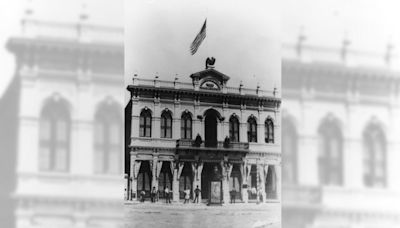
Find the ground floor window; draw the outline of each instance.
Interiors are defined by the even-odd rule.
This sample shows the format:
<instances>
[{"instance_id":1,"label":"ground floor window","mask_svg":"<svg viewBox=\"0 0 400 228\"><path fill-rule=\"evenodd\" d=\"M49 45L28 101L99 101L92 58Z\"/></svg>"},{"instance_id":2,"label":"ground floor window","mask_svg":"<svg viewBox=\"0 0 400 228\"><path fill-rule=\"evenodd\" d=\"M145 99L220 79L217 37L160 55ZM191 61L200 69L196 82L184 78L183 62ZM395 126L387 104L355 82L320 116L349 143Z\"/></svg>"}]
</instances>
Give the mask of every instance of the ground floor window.
<instances>
[{"instance_id":1,"label":"ground floor window","mask_svg":"<svg viewBox=\"0 0 400 228\"><path fill-rule=\"evenodd\" d=\"M277 179L276 174L274 166L269 166L268 168L268 172L266 177L265 186L267 196L267 199L276 199L277 197L277 183L276 185Z\"/></svg>"},{"instance_id":2,"label":"ground floor window","mask_svg":"<svg viewBox=\"0 0 400 228\"><path fill-rule=\"evenodd\" d=\"M184 199L185 193L184 195L184 190L189 188L192 196L192 186L193 176L191 168L191 164L187 162L185 162L184 165L179 182L179 191L180 199Z\"/></svg>"},{"instance_id":3,"label":"ground floor window","mask_svg":"<svg viewBox=\"0 0 400 228\"><path fill-rule=\"evenodd\" d=\"M137 180L137 195L141 195L140 194L141 191L145 191L146 195L144 196L148 197L150 196L151 186L151 180L152 176L151 174L150 165L149 161L142 161L141 164Z\"/></svg>"},{"instance_id":4,"label":"ground floor window","mask_svg":"<svg viewBox=\"0 0 400 228\"><path fill-rule=\"evenodd\" d=\"M165 193L164 191L167 186L169 190L172 190L172 181L173 175L172 177L170 166L170 162L163 162L161 170L158 181L159 197L161 198L165 198Z\"/></svg>"}]
</instances>

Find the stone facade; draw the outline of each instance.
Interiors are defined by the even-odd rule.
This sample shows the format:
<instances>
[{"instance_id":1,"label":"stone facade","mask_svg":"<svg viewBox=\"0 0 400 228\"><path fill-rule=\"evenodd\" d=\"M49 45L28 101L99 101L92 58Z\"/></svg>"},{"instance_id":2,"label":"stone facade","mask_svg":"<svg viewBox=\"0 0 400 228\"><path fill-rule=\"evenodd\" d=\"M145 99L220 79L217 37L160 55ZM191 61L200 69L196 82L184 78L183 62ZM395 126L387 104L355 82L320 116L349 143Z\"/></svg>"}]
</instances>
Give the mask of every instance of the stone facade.
<instances>
[{"instance_id":1,"label":"stone facade","mask_svg":"<svg viewBox=\"0 0 400 228\"><path fill-rule=\"evenodd\" d=\"M105 224L109 227L116 227L122 223L123 213L121 204L123 184L123 94L122 90L123 86L123 30L119 28L92 27L82 22L75 24L64 24L35 20L23 20L23 34L9 39L7 47L15 56L16 64L15 78L19 89L18 93L17 126L16 185L12 193L15 204L15 227L97 227ZM119 140L108 139L102 128L112 132Z\"/></svg>"},{"instance_id":2,"label":"stone facade","mask_svg":"<svg viewBox=\"0 0 400 228\"><path fill-rule=\"evenodd\" d=\"M280 99L277 95L277 91L268 91L239 87L227 87L229 77L219 72L212 66L208 66L205 70L192 74L192 83L182 82L177 79L173 81L160 81L156 75L155 80L141 79L135 74L132 84L127 88L130 92L130 100L126 110L126 123L130 123L127 133L126 150L126 163L131 168L125 171L130 200L137 198L140 191L144 190L148 196L151 188L155 187L163 198L165 187L172 188L173 201L177 202L183 195L183 190L188 188L193 192L198 185L202 190L201 195L205 198L209 197L210 170L217 167L222 177L223 203L229 203L230 193L234 188L238 195L237 199L247 203L256 197L250 192L259 189L264 202L271 200L280 201L281 166L280 149ZM201 138L201 144L195 141Z\"/></svg>"},{"instance_id":3,"label":"stone facade","mask_svg":"<svg viewBox=\"0 0 400 228\"><path fill-rule=\"evenodd\" d=\"M398 227L399 223L400 182L397 174L400 170L397 164L399 160L399 133L400 127L399 110L399 73L384 65L383 59L375 59L378 66L371 63L363 66L362 59L370 59L380 55L363 56L361 60L355 58L363 52L348 50L347 59L339 59L340 52L326 52L327 48L302 45L301 56L295 47L287 46L283 49L284 54L282 73L283 94L284 103L282 107L282 155L284 162L282 175L283 181L283 228L296 227ZM357 64L349 65L349 61Z\"/></svg>"}]
</instances>

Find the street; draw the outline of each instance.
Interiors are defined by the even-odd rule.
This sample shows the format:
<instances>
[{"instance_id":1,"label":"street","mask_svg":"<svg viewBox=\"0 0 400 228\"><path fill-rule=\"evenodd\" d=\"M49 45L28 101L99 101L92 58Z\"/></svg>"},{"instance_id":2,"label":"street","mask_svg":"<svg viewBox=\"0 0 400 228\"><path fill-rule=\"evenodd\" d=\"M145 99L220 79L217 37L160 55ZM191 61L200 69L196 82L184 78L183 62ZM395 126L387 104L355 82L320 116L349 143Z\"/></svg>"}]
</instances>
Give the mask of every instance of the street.
<instances>
[{"instance_id":1,"label":"street","mask_svg":"<svg viewBox=\"0 0 400 228\"><path fill-rule=\"evenodd\" d=\"M180 203L167 205L162 202L152 204L149 202L142 203L132 202L125 203L126 223L125 227L134 228L140 227L163 228L180 228L193 227L197 228L210 227L226 228L237 227L247 227L251 228L256 227L281 228L280 218L281 214L280 204L276 203L260 204L229 204L222 206L208 206L204 204L186 204Z\"/></svg>"}]
</instances>

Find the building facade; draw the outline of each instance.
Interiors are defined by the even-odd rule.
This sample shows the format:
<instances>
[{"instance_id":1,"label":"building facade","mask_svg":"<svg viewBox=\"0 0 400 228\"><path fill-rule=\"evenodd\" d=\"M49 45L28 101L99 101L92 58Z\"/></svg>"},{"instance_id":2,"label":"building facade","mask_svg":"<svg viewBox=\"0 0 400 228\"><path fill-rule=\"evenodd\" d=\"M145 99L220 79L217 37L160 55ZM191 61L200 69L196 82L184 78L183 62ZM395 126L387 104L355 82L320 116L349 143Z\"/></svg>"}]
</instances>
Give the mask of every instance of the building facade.
<instances>
[{"instance_id":1,"label":"building facade","mask_svg":"<svg viewBox=\"0 0 400 228\"><path fill-rule=\"evenodd\" d=\"M284 228L299 227L315 228L324 227L357 227L361 228L380 227L398 227L400 223L400 182L398 176L400 169L397 164L400 160L399 151L400 139L399 97L400 73L389 66L390 54L382 55L365 53L353 50L345 45L339 50L322 47L305 45L300 42L296 45L287 45L282 49L284 54L282 73L283 95L284 102L282 114L283 198L283 213L282 220Z\"/></svg>"},{"instance_id":2,"label":"building facade","mask_svg":"<svg viewBox=\"0 0 400 228\"><path fill-rule=\"evenodd\" d=\"M122 201L123 177L123 95L122 89L124 85L121 79L123 75L123 29L89 24L82 20L75 23L60 23L44 21L28 18L23 20L23 32L18 36L10 38L6 47L15 55L16 67L14 82L18 84L16 94L18 107L14 114L17 119L16 157L15 184L12 193L14 203L15 227L122 227L123 221Z\"/></svg>"},{"instance_id":3,"label":"building facade","mask_svg":"<svg viewBox=\"0 0 400 228\"><path fill-rule=\"evenodd\" d=\"M197 185L201 190L201 197L205 203L211 196L210 182L214 171L221 177L222 186L221 195L223 203L228 203L232 190L236 191L236 199L246 202L256 200L256 191L259 190L264 202L280 200L281 167L280 144L280 99L275 91L264 91L259 88L255 89L228 86L229 77L216 70L213 65L207 65L206 69L191 75L192 83L181 82L177 78L173 81L162 81L156 76L154 80L140 79L136 74L133 78L133 83L127 87L130 93L130 99L126 109L126 164L129 168L125 170L129 199L133 200L138 198L138 192L145 191L148 197L153 186L158 190L162 199L166 187L172 190L173 201L177 202L184 197L183 190L190 189L192 198Z\"/></svg>"}]
</instances>

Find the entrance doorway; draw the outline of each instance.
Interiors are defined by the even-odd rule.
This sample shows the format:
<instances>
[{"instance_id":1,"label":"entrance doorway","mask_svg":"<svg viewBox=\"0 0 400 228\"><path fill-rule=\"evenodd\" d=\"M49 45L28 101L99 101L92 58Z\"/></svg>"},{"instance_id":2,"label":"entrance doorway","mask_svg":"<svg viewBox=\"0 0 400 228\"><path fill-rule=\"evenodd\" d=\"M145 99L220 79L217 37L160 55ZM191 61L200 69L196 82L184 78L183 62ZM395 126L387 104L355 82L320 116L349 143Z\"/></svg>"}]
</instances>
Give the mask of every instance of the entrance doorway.
<instances>
[{"instance_id":1,"label":"entrance doorway","mask_svg":"<svg viewBox=\"0 0 400 228\"><path fill-rule=\"evenodd\" d=\"M209 109L208 111L207 109L205 120L205 146L208 147L216 147L217 145L217 118L218 114L217 111L213 110L214 109Z\"/></svg>"},{"instance_id":2,"label":"entrance doorway","mask_svg":"<svg viewBox=\"0 0 400 228\"><path fill-rule=\"evenodd\" d=\"M152 175L149 161L142 161L141 164L137 180L137 195L140 196L140 192L143 191L145 192L145 197L150 197L151 185L152 179Z\"/></svg>"},{"instance_id":3,"label":"entrance doorway","mask_svg":"<svg viewBox=\"0 0 400 228\"><path fill-rule=\"evenodd\" d=\"M201 177L201 196L203 200L203 201L208 202L208 201L210 194L210 183L213 178L214 178L215 174L214 170L216 166L218 169L218 175L221 176L222 174L220 165L217 163L204 163L202 172Z\"/></svg>"},{"instance_id":4,"label":"entrance doorway","mask_svg":"<svg viewBox=\"0 0 400 228\"><path fill-rule=\"evenodd\" d=\"M232 197L234 193L235 195L235 199L238 200L242 200L241 193L242 180L241 179L240 165L236 164L233 165L233 166L231 175L229 179L229 188L231 196ZM233 191L235 192L232 192Z\"/></svg>"},{"instance_id":5,"label":"entrance doorway","mask_svg":"<svg viewBox=\"0 0 400 228\"><path fill-rule=\"evenodd\" d=\"M276 188L277 190L276 179L276 175L274 166L269 166L265 184L266 193L267 195L267 199L276 199L277 197L277 193Z\"/></svg>"}]
</instances>

